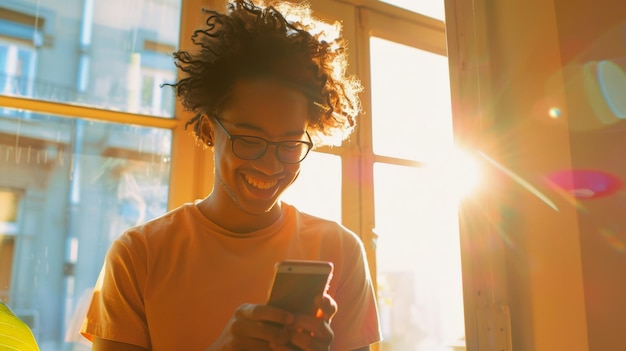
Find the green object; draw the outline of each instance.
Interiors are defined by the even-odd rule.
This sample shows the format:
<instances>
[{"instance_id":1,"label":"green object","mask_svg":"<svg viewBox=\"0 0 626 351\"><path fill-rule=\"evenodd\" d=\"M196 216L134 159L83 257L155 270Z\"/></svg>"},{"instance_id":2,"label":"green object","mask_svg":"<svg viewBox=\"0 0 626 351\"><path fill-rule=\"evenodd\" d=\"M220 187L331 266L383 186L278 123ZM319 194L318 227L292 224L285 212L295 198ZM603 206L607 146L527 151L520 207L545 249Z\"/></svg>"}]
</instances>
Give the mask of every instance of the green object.
<instances>
[{"instance_id":1,"label":"green object","mask_svg":"<svg viewBox=\"0 0 626 351\"><path fill-rule=\"evenodd\" d=\"M0 351L10 350L31 351L39 351L39 348L30 328L24 322L14 315L11 310L4 302L0 301Z\"/></svg>"}]
</instances>

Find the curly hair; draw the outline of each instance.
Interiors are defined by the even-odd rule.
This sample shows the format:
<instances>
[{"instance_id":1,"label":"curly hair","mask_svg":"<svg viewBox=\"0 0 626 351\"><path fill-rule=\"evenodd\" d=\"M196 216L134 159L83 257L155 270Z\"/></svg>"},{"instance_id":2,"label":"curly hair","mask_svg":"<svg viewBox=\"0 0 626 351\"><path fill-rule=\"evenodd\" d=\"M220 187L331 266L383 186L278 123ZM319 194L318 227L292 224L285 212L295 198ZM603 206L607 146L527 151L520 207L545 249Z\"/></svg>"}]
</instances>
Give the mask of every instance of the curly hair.
<instances>
[{"instance_id":1,"label":"curly hair","mask_svg":"<svg viewBox=\"0 0 626 351\"><path fill-rule=\"evenodd\" d=\"M236 82L247 79L262 78L276 79L304 93L310 101L308 130L317 145L326 144L335 138L345 139L352 131L357 116L361 111L359 96L362 86L356 77L346 74L347 61L346 42L339 34L340 24L331 25L312 17L308 3L295 4L275 2L268 6L257 5L248 0L235 0L228 4L226 15L206 8L202 10L207 16L205 28L196 30L191 37L193 44L197 46L197 51L179 51L174 53L175 64L182 73L182 78L169 86L174 87L177 96L185 109L197 114L187 122L185 128L192 125L196 138L200 138L200 124L204 115L213 116L218 114Z\"/></svg>"}]
</instances>

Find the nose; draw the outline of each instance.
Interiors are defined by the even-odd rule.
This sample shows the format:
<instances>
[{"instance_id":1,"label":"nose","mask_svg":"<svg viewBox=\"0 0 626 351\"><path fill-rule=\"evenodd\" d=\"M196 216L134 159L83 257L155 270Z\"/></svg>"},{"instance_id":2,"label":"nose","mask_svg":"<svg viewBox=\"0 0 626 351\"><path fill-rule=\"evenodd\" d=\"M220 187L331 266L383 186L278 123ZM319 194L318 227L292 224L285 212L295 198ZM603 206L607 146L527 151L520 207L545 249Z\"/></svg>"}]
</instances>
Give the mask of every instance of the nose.
<instances>
[{"instance_id":1,"label":"nose","mask_svg":"<svg viewBox=\"0 0 626 351\"><path fill-rule=\"evenodd\" d=\"M254 168L259 171L265 174L270 175L277 174L283 171L285 165L278 159L277 150L278 145L268 145L267 148L262 156L254 162Z\"/></svg>"}]
</instances>

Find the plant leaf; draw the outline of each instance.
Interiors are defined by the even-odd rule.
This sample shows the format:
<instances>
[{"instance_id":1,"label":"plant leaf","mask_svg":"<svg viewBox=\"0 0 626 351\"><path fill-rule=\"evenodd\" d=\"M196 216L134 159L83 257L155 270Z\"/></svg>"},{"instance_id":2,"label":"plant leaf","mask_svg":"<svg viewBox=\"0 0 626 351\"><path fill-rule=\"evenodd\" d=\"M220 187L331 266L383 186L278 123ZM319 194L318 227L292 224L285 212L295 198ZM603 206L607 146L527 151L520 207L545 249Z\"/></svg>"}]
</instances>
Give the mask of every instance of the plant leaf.
<instances>
[{"instance_id":1,"label":"plant leaf","mask_svg":"<svg viewBox=\"0 0 626 351\"><path fill-rule=\"evenodd\" d=\"M30 328L21 320L0 300L0 350L33 351L39 351L39 348Z\"/></svg>"}]
</instances>

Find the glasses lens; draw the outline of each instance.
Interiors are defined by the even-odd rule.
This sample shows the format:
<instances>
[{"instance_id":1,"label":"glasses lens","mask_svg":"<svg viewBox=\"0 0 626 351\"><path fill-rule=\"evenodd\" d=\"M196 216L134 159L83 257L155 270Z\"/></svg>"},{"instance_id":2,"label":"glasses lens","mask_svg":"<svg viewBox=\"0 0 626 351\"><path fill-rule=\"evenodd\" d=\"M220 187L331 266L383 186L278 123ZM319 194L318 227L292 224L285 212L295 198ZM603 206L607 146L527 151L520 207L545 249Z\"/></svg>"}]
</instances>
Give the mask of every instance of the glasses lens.
<instances>
[{"instance_id":1,"label":"glasses lens","mask_svg":"<svg viewBox=\"0 0 626 351\"><path fill-rule=\"evenodd\" d=\"M268 146L268 142L262 138L250 136L231 136L232 146L233 153L239 158L247 160L255 160L261 157L266 151ZM285 141L278 143L271 143L276 145L277 149L277 156L279 160L284 163L297 163L303 160L309 152L310 146L308 143L299 141Z\"/></svg>"},{"instance_id":2,"label":"glasses lens","mask_svg":"<svg viewBox=\"0 0 626 351\"><path fill-rule=\"evenodd\" d=\"M232 143L233 153L238 157L248 160L253 160L259 158L265 151L267 147L267 143L263 139L255 137L247 137L240 137L232 138Z\"/></svg>"},{"instance_id":3,"label":"glasses lens","mask_svg":"<svg viewBox=\"0 0 626 351\"><path fill-rule=\"evenodd\" d=\"M278 149L278 157L281 162L288 163L297 163L303 160L306 156L309 150L309 146L307 143L294 141L295 142L285 142L281 143Z\"/></svg>"}]
</instances>

